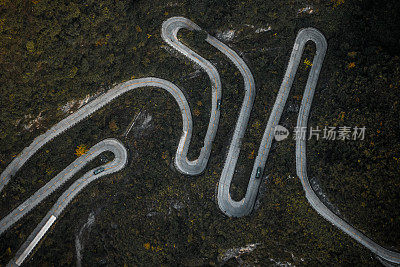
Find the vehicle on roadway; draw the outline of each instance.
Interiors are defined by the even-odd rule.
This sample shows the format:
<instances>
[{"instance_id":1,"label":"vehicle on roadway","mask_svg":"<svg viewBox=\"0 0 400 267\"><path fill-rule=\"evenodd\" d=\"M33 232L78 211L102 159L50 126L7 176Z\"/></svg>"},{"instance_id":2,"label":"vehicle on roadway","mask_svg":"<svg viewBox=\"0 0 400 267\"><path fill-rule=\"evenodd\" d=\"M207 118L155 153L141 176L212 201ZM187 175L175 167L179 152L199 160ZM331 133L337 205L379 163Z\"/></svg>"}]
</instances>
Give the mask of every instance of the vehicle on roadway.
<instances>
[{"instance_id":1,"label":"vehicle on roadway","mask_svg":"<svg viewBox=\"0 0 400 267\"><path fill-rule=\"evenodd\" d=\"M262 174L262 168L260 167L258 167L256 173L255 178L257 179L261 178Z\"/></svg>"},{"instance_id":2,"label":"vehicle on roadway","mask_svg":"<svg viewBox=\"0 0 400 267\"><path fill-rule=\"evenodd\" d=\"M105 169L104 167L101 167L93 171L93 174L96 175L106 170Z\"/></svg>"},{"instance_id":3,"label":"vehicle on roadway","mask_svg":"<svg viewBox=\"0 0 400 267\"><path fill-rule=\"evenodd\" d=\"M221 99L218 99L217 102L217 110L220 110L221 106Z\"/></svg>"}]
</instances>

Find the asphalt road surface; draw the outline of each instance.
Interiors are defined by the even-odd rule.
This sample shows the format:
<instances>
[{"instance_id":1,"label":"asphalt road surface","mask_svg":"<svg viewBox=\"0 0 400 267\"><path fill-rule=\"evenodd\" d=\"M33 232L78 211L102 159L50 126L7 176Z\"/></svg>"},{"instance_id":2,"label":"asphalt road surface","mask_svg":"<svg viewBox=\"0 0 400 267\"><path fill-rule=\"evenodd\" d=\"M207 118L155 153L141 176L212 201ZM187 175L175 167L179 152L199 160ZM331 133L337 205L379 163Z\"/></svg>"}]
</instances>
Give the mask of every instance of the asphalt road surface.
<instances>
[{"instance_id":1,"label":"asphalt road surface","mask_svg":"<svg viewBox=\"0 0 400 267\"><path fill-rule=\"evenodd\" d=\"M140 87L156 87L164 89L173 96L181 111L183 123L182 135L179 142L175 158L175 164L178 170L184 174L195 175L200 173L205 169L211 150L211 145L217 131L220 111L217 107L217 102L221 96L221 84L218 72L212 64L186 47L177 40L176 35L179 29L184 27L191 30L201 29L191 21L181 18L173 18L163 23L162 34L163 39L173 47L202 67L210 77L212 88L212 105L211 116L203 147L197 160L188 162L187 155L192 133L193 123L189 105L183 93L177 86L166 80L151 77L133 80L120 84L86 105L54 126L43 134L33 140L31 145L25 148L7 167L0 176L0 192L23 165L32 156L43 146L52 139L73 126L124 93ZM118 141L114 139L106 139L92 147L88 153L77 159L22 204L0 221L0 235L20 219L70 178L83 167L101 153L105 151L112 151L115 157L113 161L88 172L63 193L57 202L27 239L10 262L9 265L21 265L50 227L54 223L61 212L77 194L81 190L91 182L103 176L120 170L126 165L127 155L125 147ZM104 171L97 174L93 173L103 167Z\"/></svg>"},{"instance_id":2,"label":"asphalt road surface","mask_svg":"<svg viewBox=\"0 0 400 267\"><path fill-rule=\"evenodd\" d=\"M218 186L218 204L222 212L229 216L238 217L248 215L253 209L261 180L256 178L257 169L264 169L274 135L274 129L278 124L297 70L306 42L311 41L316 44L316 52L305 90L298 118L297 127L306 127L312 100L327 47L326 39L318 30L311 28L300 30L297 36L286 72L259 148L245 196L241 201L232 201L229 191L240 150L241 142L245 132L256 93L254 80L250 70L237 53L215 38L207 34L206 41L227 56L239 70L243 76L245 94L228 153ZM140 87L156 87L164 89L173 96L181 111L183 123L182 133L175 156L175 166L182 174L195 175L202 173L206 167L211 151L211 146L217 131L220 114L219 104L222 99L221 81L216 68L208 61L181 43L177 38L178 31L182 28L198 31L202 31L200 27L184 17L174 17L165 21L162 26L162 36L163 40L203 69L209 75L212 91L212 103L209 123L203 146L197 159L193 161L186 159L191 139L193 124L189 105L183 93L177 86L166 80L151 77L133 80L120 84L86 105L54 126L46 132L38 137L10 163L0 176L0 192L15 174L42 146L124 93ZM10 267L21 265L74 197L91 182L103 176L119 171L126 166L128 158L124 145L116 139L106 139L93 146L87 153L77 159L33 195L0 221L0 235L102 152L111 151L114 155L113 161L89 171L76 181L66 190L16 253L13 259L9 262ZM310 204L319 214L384 260L384 263L400 264L400 254L381 247L328 209L319 199L310 185L306 171L306 141L299 138L296 142L296 169Z\"/></svg>"},{"instance_id":3,"label":"asphalt road surface","mask_svg":"<svg viewBox=\"0 0 400 267\"><path fill-rule=\"evenodd\" d=\"M308 201L315 210L323 217L384 260L389 263L400 264L400 254L382 247L369 238L338 216L323 204L311 187L307 174L306 153L306 142L305 138L300 138L296 140L296 166L297 174L300 179ZM309 40L313 41L316 45L316 52L303 96L301 106L298 117L297 124L298 129L307 129L307 122L315 89L327 46L327 43L323 35L315 29L308 28L300 31L296 39L283 83L287 80L290 85L293 79L303 51L305 43Z\"/></svg>"}]
</instances>

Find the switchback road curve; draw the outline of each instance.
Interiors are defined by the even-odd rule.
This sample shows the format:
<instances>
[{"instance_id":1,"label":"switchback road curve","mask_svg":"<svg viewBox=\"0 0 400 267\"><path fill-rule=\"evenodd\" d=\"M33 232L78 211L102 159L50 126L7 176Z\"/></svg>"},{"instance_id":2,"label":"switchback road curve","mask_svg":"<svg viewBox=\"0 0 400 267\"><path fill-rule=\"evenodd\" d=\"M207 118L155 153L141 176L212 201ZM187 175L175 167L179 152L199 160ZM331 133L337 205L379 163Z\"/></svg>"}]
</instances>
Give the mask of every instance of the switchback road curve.
<instances>
[{"instance_id":1,"label":"switchback road curve","mask_svg":"<svg viewBox=\"0 0 400 267\"><path fill-rule=\"evenodd\" d=\"M298 138L296 141L296 170L301 182L308 201L311 205L320 215L377 255L388 262L396 264L400 264L400 253L389 250L381 246L356 229L347 222L338 216L322 203L312 188L307 175L306 152L306 142L305 138ZM307 122L314 93L327 45L325 38L320 32L314 29L302 29L299 33L296 39L283 83L287 80L291 86L305 43L309 40L313 41L316 45L316 52L303 96L301 105L298 116L297 125L298 129L307 129Z\"/></svg>"},{"instance_id":2,"label":"switchback road curve","mask_svg":"<svg viewBox=\"0 0 400 267\"><path fill-rule=\"evenodd\" d=\"M127 152L123 144L114 139L107 139L98 143L89 150L86 155L81 156L72 163L33 195L10 214L2 220L2 232L8 227L17 221L31 209L39 203L54 190L70 178L89 162L105 151L111 151L114 155L113 161L101 166L105 170L95 175L93 170L89 171L76 181L61 195L57 201L19 249L12 260L10 261L9 265L21 265L22 263L35 247L47 231L61 214L63 210L78 193L91 182L98 179L102 176L117 172L125 167L127 160ZM6 222L7 226L3 226Z\"/></svg>"},{"instance_id":3,"label":"switchback road curve","mask_svg":"<svg viewBox=\"0 0 400 267\"><path fill-rule=\"evenodd\" d=\"M172 94L182 113L183 127L174 162L177 169L183 174L192 175L200 174L206 167L211 151L211 146L217 131L220 113L221 95L221 83L219 75L215 67L208 61L181 43L177 38L177 33L182 27L191 30L201 31L200 27L186 18L180 17L174 17L165 21L162 26L162 39L172 47L197 64L207 73L210 79L212 92L212 103L209 123L203 146L197 159L193 161L186 159L191 139L193 124L189 105L182 91L175 85L165 80L151 77L133 80L119 85L110 90L105 94L86 105L54 126L45 133L35 139L31 145L23 150L7 167L0 176L0 191L31 156L52 139L124 93L140 87L156 87L164 89ZM298 127L306 127L310 107L327 46L326 41L322 34L315 29L309 28L300 31L296 39L288 67L261 142L258 154L254 164L253 169L245 197L240 201L233 201L230 196L229 190L240 150L241 141L246 129L255 96L255 86L253 76L244 61L231 49L213 37L207 34L206 41L226 55L240 71L243 77L245 94L224 167L218 186L218 204L221 210L228 216L240 217L248 214L252 211L257 195L261 179L255 179L255 175L258 168L264 168L274 135L274 128L278 123L295 76L305 43L310 40L316 44L317 49L307 83L298 119ZM71 164L12 212L0 221L0 235L56 189L64 183L89 162L104 151L111 151L115 156L113 161L86 173L68 188L27 239L8 265L20 265L32 251L71 200L86 186L91 182L105 175L121 170L127 164L127 153L125 148L117 139L106 139L93 146L87 154L80 157ZM384 248L375 243L330 211L318 198L309 184L306 172L305 141L298 140L296 146L296 168L308 200L314 209L325 218L385 260L394 263L400 263L399 254Z\"/></svg>"},{"instance_id":4,"label":"switchback road curve","mask_svg":"<svg viewBox=\"0 0 400 267\"><path fill-rule=\"evenodd\" d=\"M186 174L195 175L203 171L207 163L211 150L211 146L217 130L220 112L217 103L221 95L221 84L218 72L212 64L189 49L178 41L176 35L179 29L184 27L190 30L201 30L197 25L184 18L172 18L164 23L162 29L162 38L173 47L202 67L210 77L212 88L212 105L211 116L203 147L198 158L194 161L188 161L187 154L191 138L193 123L188 103L182 91L175 85L168 81L153 77L138 79L126 82L115 87L103 95L89 103L51 128L43 134L38 137L13 160L2 173L0 177L0 192L4 187L29 158L48 142L60 134L73 126L124 93L140 87L156 87L164 89L173 96L181 111L183 123L182 135L179 142L175 158L175 164L179 171ZM31 252L62 211L77 193L92 181L106 175L117 171L123 168L127 161L127 154L125 149L119 141L112 139L107 139L94 146L87 155L81 156L12 212L0 221L0 235L26 214L45 198L65 182L84 166L101 152L110 151L114 153L115 157L111 168L108 164L101 166L105 170L96 175L92 169L66 190L46 216L20 248L9 265L20 265ZM230 48L224 53L233 52Z\"/></svg>"}]
</instances>

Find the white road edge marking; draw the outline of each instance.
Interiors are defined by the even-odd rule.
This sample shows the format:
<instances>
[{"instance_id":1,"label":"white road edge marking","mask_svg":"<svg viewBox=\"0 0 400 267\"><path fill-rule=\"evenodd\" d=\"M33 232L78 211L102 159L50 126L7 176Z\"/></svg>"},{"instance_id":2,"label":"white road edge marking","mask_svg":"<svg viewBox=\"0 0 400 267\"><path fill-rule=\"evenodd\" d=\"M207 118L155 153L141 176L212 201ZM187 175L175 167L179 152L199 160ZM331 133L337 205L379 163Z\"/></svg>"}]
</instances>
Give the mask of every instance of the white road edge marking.
<instances>
[{"instance_id":1,"label":"white road edge marking","mask_svg":"<svg viewBox=\"0 0 400 267\"><path fill-rule=\"evenodd\" d=\"M51 216L49 219L33 240L21 255L15 262L17 266L20 266L25 259L30 253L37 244L41 239L54 222L55 222L56 218L54 215L51 215Z\"/></svg>"}]
</instances>

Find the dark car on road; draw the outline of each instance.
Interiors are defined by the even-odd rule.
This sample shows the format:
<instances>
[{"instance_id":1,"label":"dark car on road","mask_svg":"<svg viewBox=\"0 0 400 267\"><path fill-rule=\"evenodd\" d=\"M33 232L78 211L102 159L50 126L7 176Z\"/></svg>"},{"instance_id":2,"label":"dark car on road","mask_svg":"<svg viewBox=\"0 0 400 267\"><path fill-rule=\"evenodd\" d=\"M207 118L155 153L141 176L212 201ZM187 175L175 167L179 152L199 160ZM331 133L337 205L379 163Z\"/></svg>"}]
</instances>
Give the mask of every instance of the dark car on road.
<instances>
[{"instance_id":1,"label":"dark car on road","mask_svg":"<svg viewBox=\"0 0 400 267\"><path fill-rule=\"evenodd\" d=\"M93 174L96 175L106 170L105 169L104 167L101 167L99 168L95 170L94 170Z\"/></svg>"},{"instance_id":2,"label":"dark car on road","mask_svg":"<svg viewBox=\"0 0 400 267\"><path fill-rule=\"evenodd\" d=\"M255 178L257 179L261 178L262 174L262 168L260 167L258 167L256 173Z\"/></svg>"}]
</instances>

